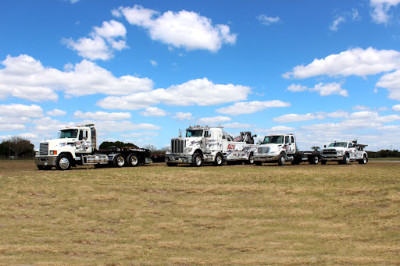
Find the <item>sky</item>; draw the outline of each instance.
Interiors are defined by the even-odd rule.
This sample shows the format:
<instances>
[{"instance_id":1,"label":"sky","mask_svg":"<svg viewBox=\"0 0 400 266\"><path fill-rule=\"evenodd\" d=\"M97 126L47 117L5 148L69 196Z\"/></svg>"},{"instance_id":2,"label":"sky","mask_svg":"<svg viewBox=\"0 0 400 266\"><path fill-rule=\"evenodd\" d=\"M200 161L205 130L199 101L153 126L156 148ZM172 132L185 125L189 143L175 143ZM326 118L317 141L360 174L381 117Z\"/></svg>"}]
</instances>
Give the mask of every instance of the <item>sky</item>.
<instances>
[{"instance_id":1,"label":"sky","mask_svg":"<svg viewBox=\"0 0 400 266\"><path fill-rule=\"evenodd\" d=\"M97 127L99 142L120 140L142 146L153 145L158 148L167 147L173 138L190 125L223 126L233 137L241 131L251 131L260 138L268 134L295 133L300 149L309 149L313 146L322 146L334 140L354 140L369 145L368 150L400 149L400 0L263 0L224 0L214 1L174 0L168 1L134 0L0 0L0 140L18 136L31 140L37 150L41 140L57 137L57 132L64 127L92 123Z\"/></svg>"}]
</instances>

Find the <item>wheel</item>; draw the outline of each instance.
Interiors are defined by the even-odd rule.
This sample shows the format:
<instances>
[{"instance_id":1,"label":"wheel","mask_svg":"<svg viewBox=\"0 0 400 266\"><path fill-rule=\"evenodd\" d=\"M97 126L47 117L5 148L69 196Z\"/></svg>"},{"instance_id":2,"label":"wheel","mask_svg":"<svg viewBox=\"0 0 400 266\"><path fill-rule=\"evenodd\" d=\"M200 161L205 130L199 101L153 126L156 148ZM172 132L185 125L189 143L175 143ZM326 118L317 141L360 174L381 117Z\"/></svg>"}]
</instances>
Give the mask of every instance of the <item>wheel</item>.
<instances>
[{"instance_id":1,"label":"wheel","mask_svg":"<svg viewBox=\"0 0 400 266\"><path fill-rule=\"evenodd\" d=\"M139 159L137 155L135 154L130 154L127 159L127 162L129 166L135 167L139 165Z\"/></svg>"},{"instance_id":2,"label":"wheel","mask_svg":"<svg viewBox=\"0 0 400 266\"><path fill-rule=\"evenodd\" d=\"M343 164L349 165L350 163L350 158L348 154L346 154L343 159L342 165Z\"/></svg>"},{"instance_id":3,"label":"wheel","mask_svg":"<svg viewBox=\"0 0 400 266\"><path fill-rule=\"evenodd\" d=\"M167 163L169 162L166 163L168 167L172 167L177 166L177 163Z\"/></svg>"},{"instance_id":4,"label":"wheel","mask_svg":"<svg viewBox=\"0 0 400 266\"><path fill-rule=\"evenodd\" d=\"M56 169L59 170L69 170L71 167L71 162L72 160L70 156L65 154L62 154L58 156L56 160Z\"/></svg>"},{"instance_id":5,"label":"wheel","mask_svg":"<svg viewBox=\"0 0 400 266\"><path fill-rule=\"evenodd\" d=\"M116 167L123 167L125 164L125 159L123 155L122 154L118 154L114 156L113 162L113 166Z\"/></svg>"},{"instance_id":6,"label":"wheel","mask_svg":"<svg viewBox=\"0 0 400 266\"><path fill-rule=\"evenodd\" d=\"M224 160L222 154L218 153L215 158L214 165L217 166L222 166L224 164Z\"/></svg>"},{"instance_id":7,"label":"wheel","mask_svg":"<svg viewBox=\"0 0 400 266\"><path fill-rule=\"evenodd\" d=\"M326 165L327 161L325 160L321 160L321 164L324 165Z\"/></svg>"},{"instance_id":8,"label":"wheel","mask_svg":"<svg viewBox=\"0 0 400 266\"><path fill-rule=\"evenodd\" d=\"M363 159L362 159L358 161L360 165L361 164L366 164L368 161L368 159L364 153Z\"/></svg>"},{"instance_id":9,"label":"wheel","mask_svg":"<svg viewBox=\"0 0 400 266\"><path fill-rule=\"evenodd\" d=\"M309 163L312 164L318 164L319 162L319 157L317 156L313 156L309 159Z\"/></svg>"},{"instance_id":10,"label":"wheel","mask_svg":"<svg viewBox=\"0 0 400 266\"><path fill-rule=\"evenodd\" d=\"M244 162L247 164L254 164L254 156L252 152L249 156L248 160Z\"/></svg>"},{"instance_id":11,"label":"wheel","mask_svg":"<svg viewBox=\"0 0 400 266\"><path fill-rule=\"evenodd\" d=\"M285 154L283 153L282 152L279 156L278 161L278 165L281 166L285 164Z\"/></svg>"},{"instance_id":12,"label":"wheel","mask_svg":"<svg viewBox=\"0 0 400 266\"><path fill-rule=\"evenodd\" d=\"M196 167L200 167L203 163L203 159L200 153L196 152L196 154L195 152L192 159L192 163L191 165Z\"/></svg>"}]
</instances>

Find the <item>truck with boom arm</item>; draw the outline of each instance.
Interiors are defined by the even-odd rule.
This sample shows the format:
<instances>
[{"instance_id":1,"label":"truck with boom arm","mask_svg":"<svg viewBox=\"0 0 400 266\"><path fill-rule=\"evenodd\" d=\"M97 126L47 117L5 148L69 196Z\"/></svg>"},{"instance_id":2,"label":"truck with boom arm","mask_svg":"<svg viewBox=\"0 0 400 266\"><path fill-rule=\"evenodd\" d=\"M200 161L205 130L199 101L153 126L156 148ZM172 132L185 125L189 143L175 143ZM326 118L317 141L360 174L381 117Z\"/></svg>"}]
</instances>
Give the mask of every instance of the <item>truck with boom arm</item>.
<instances>
[{"instance_id":1,"label":"truck with boom arm","mask_svg":"<svg viewBox=\"0 0 400 266\"><path fill-rule=\"evenodd\" d=\"M39 151L35 157L35 164L39 170L48 170L54 167L59 170L69 170L71 166L84 165L93 165L96 167L115 166L113 167L134 166L151 163L150 151L146 149L136 147L112 148L99 150L96 148L97 140L95 125L93 124L85 125L65 128L60 131L59 138L50 140L42 141L40 144Z\"/></svg>"},{"instance_id":2,"label":"truck with boom arm","mask_svg":"<svg viewBox=\"0 0 400 266\"><path fill-rule=\"evenodd\" d=\"M252 135L251 132L241 132L237 138L232 137L221 127L195 126L187 128L185 137L180 136L176 138L171 139L171 147L166 153L165 161L168 166L175 166L178 164L189 164L198 167L206 163L212 163L217 166L222 166L226 161L227 163L242 162L253 163L253 156L257 146L254 143L254 138L257 135Z\"/></svg>"}]
</instances>

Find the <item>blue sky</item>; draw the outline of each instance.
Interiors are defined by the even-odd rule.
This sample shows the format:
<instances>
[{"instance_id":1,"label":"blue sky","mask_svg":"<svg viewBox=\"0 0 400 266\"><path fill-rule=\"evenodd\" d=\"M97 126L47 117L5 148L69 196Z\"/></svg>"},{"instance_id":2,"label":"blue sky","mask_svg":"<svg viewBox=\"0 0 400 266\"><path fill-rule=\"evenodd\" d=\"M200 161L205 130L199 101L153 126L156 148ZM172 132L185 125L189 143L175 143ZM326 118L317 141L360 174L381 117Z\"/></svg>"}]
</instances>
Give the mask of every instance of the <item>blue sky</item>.
<instances>
[{"instance_id":1,"label":"blue sky","mask_svg":"<svg viewBox=\"0 0 400 266\"><path fill-rule=\"evenodd\" d=\"M336 140L356 139L369 145L369 150L388 149L400 149L400 0L250 1L167 1L21 0L2 0L0 4L0 139L18 136L29 138L36 146L43 139L55 137L59 129L65 126L93 123L97 125L100 141L113 140L130 141L142 146L152 144L159 148L167 146L171 138L178 136L178 130L194 124L221 125L232 135L245 130L250 130L260 136L273 133L295 133L301 148L306 149Z\"/></svg>"}]
</instances>

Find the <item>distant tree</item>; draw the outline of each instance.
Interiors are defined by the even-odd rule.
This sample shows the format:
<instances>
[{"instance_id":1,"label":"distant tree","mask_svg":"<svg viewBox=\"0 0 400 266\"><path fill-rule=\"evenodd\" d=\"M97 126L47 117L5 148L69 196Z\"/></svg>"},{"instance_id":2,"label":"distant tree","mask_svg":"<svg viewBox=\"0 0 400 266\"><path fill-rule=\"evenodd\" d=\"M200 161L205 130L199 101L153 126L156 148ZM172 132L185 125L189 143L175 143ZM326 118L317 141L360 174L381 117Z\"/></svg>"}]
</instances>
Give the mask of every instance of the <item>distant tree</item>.
<instances>
[{"instance_id":1,"label":"distant tree","mask_svg":"<svg viewBox=\"0 0 400 266\"><path fill-rule=\"evenodd\" d=\"M154 145L150 144L146 145L145 144L144 148L149 150L153 152L156 151L157 151L157 149Z\"/></svg>"},{"instance_id":2,"label":"distant tree","mask_svg":"<svg viewBox=\"0 0 400 266\"><path fill-rule=\"evenodd\" d=\"M2 142L0 146L0 153L6 157L7 159L11 154L11 156L20 157L30 157L34 156L34 146L29 140L16 136L14 136L9 139Z\"/></svg>"}]
</instances>

